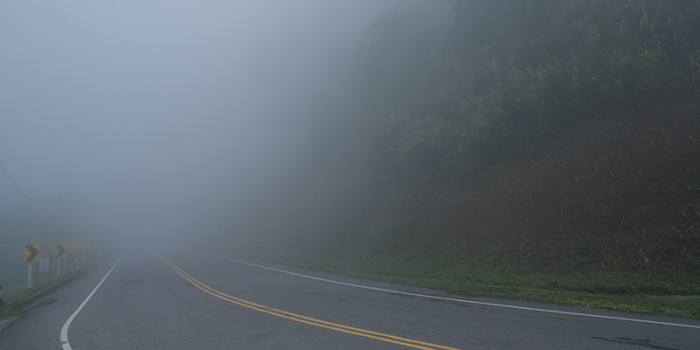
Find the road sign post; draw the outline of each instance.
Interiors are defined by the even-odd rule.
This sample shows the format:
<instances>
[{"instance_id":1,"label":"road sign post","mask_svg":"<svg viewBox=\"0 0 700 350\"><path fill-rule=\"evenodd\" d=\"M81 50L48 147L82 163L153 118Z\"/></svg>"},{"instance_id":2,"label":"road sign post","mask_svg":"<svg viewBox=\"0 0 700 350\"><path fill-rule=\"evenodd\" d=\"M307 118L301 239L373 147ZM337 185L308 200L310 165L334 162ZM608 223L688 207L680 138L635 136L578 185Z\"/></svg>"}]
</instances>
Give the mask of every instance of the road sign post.
<instances>
[{"instance_id":1,"label":"road sign post","mask_svg":"<svg viewBox=\"0 0 700 350\"><path fill-rule=\"evenodd\" d=\"M32 285L32 263L39 261L40 257L40 246L41 245L37 244L24 245L24 250L23 261L28 264L28 278L27 289L31 289Z\"/></svg>"},{"instance_id":2,"label":"road sign post","mask_svg":"<svg viewBox=\"0 0 700 350\"><path fill-rule=\"evenodd\" d=\"M86 251L89 250L90 244L89 240L78 240L72 241L64 242L56 246L55 255L64 257L64 271L68 271L68 267L67 263L66 256L70 254L81 253L82 251L82 262L79 257L75 257L75 265L74 269L79 269L81 262L84 267L86 263Z\"/></svg>"},{"instance_id":3,"label":"road sign post","mask_svg":"<svg viewBox=\"0 0 700 350\"><path fill-rule=\"evenodd\" d=\"M61 258L65 257L66 250L62 243L60 244L55 246L55 252L57 271L57 279L61 278L60 277L61 269Z\"/></svg>"}]
</instances>

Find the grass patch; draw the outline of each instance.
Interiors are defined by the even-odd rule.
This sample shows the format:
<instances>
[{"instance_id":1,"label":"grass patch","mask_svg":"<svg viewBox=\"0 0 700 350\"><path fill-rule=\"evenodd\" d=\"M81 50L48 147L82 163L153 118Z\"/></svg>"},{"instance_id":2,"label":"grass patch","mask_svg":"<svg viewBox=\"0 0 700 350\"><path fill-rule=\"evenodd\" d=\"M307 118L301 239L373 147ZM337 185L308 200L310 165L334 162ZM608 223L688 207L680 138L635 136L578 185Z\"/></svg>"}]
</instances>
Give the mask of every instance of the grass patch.
<instances>
[{"instance_id":1,"label":"grass patch","mask_svg":"<svg viewBox=\"0 0 700 350\"><path fill-rule=\"evenodd\" d=\"M4 303L0 307L0 320L14 316L17 316L25 312L30 305L39 298L52 292L69 282L98 266L104 260L102 259L93 264L89 264L84 269L76 270L64 271L60 279L55 279L50 282L45 281L36 285L31 289L26 289L26 282L19 282L8 285L7 287L3 286Z\"/></svg>"},{"instance_id":2,"label":"grass patch","mask_svg":"<svg viewBox=\"0 0 700 350\"><path fill-rule=\"evenodd\" d=\"M9 285L7 287L3 286L4 304L0 308L0 320L13 316L19 315L26 311L26 307L33 301L49 292L66 283L84 271L73 271L64 276L60 279L49 282L45 282L35 286L31 289L26 289L26 282L20 282Z\"/></svg>"},{"instance_id":3,"label":"grass patch","mask_svg":"<svg viewBox=\"0 0 700 350\"><path fill-rule=\"evenodd\" d=\"M428 261L405 255L393 254L361 256L339 260L328 259L316 260L307 256L254 256L254 258L291 265L353 276L368 279L448 291L460 294L473 294L523 300L601 308L632 312L700 319L700 286L692 283L676 283L651 276L619 273L586 273L562 275L556 274L518 274L499 271L486 262L479 266L465 265L454 255Z\"/></svg>"}]
</instances>

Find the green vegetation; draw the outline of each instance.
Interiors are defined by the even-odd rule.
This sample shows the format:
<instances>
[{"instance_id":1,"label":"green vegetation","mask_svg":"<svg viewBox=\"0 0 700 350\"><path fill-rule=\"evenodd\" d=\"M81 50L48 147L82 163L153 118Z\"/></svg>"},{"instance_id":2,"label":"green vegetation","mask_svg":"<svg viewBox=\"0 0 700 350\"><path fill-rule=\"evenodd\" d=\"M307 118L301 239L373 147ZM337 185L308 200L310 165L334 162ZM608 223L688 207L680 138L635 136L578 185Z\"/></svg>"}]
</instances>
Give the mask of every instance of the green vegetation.
<instances>
[{"instance_id":1,"label":"green vegetation","mask_svg":"<svg viewBox=\"0 0 700 350\"><path fill-rule=\"evenodd\" d=\"M53 291L64 284L81 275L85 272L98 265L98 263L92 263L82 270L71 270L64 274L61 279L49 281L48 279L41 281L30 289L26 289L26 282L20 282L5 286L3 286L3 299L4 303L0 306L0 320L23 313L26 307L39 298Z\"/></svg>"},{"instance_id":2,"label":"green vegetation","mask_svg":"<svg viewBox=\"0 0 700 350\"><path fill-rule=\"evenodd\" d=\"M357 105L366 106L365 116L357 117L357 137L367 140L376 166L383 172L406 175L410 181L421 175L463 174L480 166L539 146L547 146L548 139L605 111L629 111L642 102L657 102L694 88L700 84L700 35L697 26L700 7L697 2L639 1L522 1L511 2L461 1L456 4L454 22L441 47L435 45L434 35L424 34L427 30L416 25L415 14L406 11L388 14L377 21L366 45L360 48L352 86ZM409 40L411 45L400 45L401 40Z\"/></svg>"},{"instance_id":3,"label":"green vegetation","mask_svg":"<svg viewBox=\"0 0 700 350\"><path fill-rule=\"evenodd\" d=\"M273 256L253 256L259 259L354 276L362 278L450 291L467 298L471 295L486 295L517 299L611 309L700 319L700 286L696 284L691 286L681 281L664 280L649 276L618 273L576 273L567 275L534 273L525 274L500 272L494 264L483 263L489 259L474 259L483 264L478 266L468 264L454 256L441 256L438 261L429 258L396 254L370 254L345 260L322 259L294 254L287 256L277 254ZM246 254L241 251L219 251L219 253Z\"/></svg>"},{"instance_id":4,"label":"green vegetation","mask_svg":"<svg viewBox=\"0 0 700 350\"><path fill-rule=\"evenodd\" d=\"M264 229L251 242L285 234L277 243L257 246L253 251L285 261L378 278L452 290L700 318L700 177L700 90L700 2L651 0L472 1L457 1L451 23L445 27L421 20L420 12L402 8L377 19L357 53L344 94L322 99L311 112L307 143L307 170L298 181L294 204L269 201L271 212L288 214Z\"/></svg>"}]
</instances>

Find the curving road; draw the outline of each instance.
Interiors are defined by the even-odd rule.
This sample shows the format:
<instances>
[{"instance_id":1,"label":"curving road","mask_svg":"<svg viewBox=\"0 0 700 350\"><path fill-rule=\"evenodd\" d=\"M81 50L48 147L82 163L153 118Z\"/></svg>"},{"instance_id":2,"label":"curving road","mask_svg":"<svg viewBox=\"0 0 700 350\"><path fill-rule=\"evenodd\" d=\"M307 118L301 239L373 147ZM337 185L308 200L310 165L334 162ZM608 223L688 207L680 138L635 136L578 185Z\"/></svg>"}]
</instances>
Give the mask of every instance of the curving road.
<instances>
[{"instance_id":1,"label":"curving road","mask_svg":"<svg viewBox=\"0 0 700 350\"><path fill-rule=\"evenodd\" d=\"M700 321L480 297L455 296L444 292L363 280L325 273L188 251L171 251L160 253L142 250L126 254L38 301L32 309L0 332L0 349L311 349L648 349L667 350L700 348Z\"/></svg>"}]
</instances>

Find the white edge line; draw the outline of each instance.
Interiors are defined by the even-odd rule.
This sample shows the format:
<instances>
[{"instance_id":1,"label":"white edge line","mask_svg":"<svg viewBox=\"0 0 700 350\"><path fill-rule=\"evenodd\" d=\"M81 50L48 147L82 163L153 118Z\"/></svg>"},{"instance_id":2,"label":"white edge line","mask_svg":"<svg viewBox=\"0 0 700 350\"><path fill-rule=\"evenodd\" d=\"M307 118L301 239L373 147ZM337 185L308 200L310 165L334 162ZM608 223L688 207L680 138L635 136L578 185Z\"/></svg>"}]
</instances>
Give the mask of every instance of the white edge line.
<instances>
[{"instance_id":1,"label":"white edge line","mask_svg":"<svg viewBox=\"0 0 700 350\"><path fill-rule=\"evenodd\" d=\"M567 315L584 317L632 322L669 326L700 329L700 325L694 325L668 322L631 318L591 314L538 308L477 301L455 298L435 296L431 295L402 291L387 289L337 281L293 272L265 266L222 256L205 252L196 252L198 253L225 260L255 267L284 273L300 277L341 285L377 291L431 299L456 302L468 304L497 307L546 313Z\"/></svg>"},{"instance_id":2,"label":"white edge line","mask_svg":"<svg viewBox=\"0 0 700 350\"><path fill-rule=\"evenodd\" d=\"M86 298L66 321L63 326L60 333L60 339L62 346L63 350L73 350L68 340L68 329L74 319L87 303L98 289L103 283L111 273L120 261L121 257L120 256L111 268Z\"/></svg>"}]
</instances>

